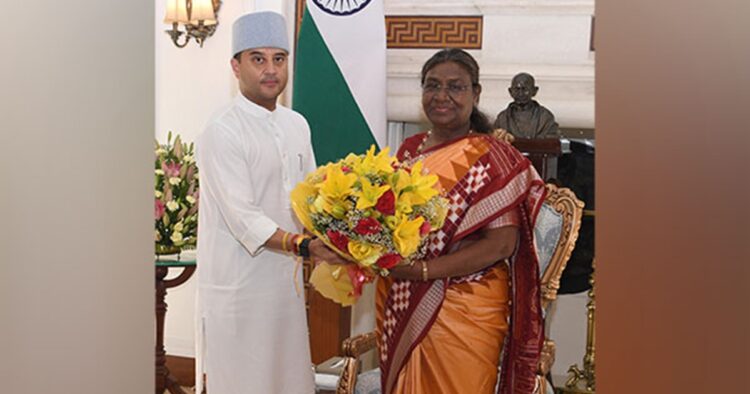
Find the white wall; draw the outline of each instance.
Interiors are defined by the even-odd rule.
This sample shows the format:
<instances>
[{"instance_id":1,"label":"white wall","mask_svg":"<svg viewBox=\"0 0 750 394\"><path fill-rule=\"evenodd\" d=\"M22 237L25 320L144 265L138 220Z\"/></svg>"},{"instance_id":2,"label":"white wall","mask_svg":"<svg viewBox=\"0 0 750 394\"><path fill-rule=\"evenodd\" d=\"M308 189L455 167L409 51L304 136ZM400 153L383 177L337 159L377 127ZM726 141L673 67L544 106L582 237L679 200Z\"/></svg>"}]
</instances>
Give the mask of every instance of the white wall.
<instances>
[{"instance_id":1,"label":"white wall","mask_svg":"<svg viewBox=\"0 0 750 394\"><path fill-rule=\"evenodd\" d=\"M512 101L507 89L513 76L519 72L528 72L535 76L540 89L536 99L553 112L562 127L594 128L594 53L589 51L591 20L594 10L594 0L475 0L471 1L437 0L426 2L415 0L386 0L386 15L483 15L483 36L482 49L470 51L480 65L480 81L484 87L479 107L493 117ZM420 106L419 72L422 64L437 50L417 50L400 49L388 51L388 120L411 122L424 121Z\"/></svg>"},{"instance_id":2,"label":"white wall","mask_svg":"<svg viewBox=\"0 0 750 394\"><path fill-rule=\"evenodd\" d=\"M0 335L2 392L21 394L50 393L153 393L154 367L153 172L152 130L154 113L153 30L138 28L149 24L153 11L151 1L49 1L5 2L3 9L11 15L0 24L0 36L2 103L0 107Z\"/></svg>"}]
</instances>

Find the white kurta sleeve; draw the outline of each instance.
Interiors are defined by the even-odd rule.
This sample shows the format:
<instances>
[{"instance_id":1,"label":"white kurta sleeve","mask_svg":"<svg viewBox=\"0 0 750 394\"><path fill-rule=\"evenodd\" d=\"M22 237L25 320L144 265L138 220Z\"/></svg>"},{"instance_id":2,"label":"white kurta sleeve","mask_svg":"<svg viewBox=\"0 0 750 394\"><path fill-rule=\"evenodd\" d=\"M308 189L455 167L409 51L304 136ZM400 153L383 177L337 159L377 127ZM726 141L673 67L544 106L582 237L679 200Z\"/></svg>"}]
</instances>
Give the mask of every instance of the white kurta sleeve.
<instances>
[{"instance_id":1,"label":"white kurta sleeve","mask_svg":"<svg viewBox=\"0 0 750 394\"><path fill-rule=\"evenodd\" d=\"M250 180L250 166L243 142L231 132L217 125L209 125L196 144L198 163L201 176L201 193L208 193L218 208L223 219L233 236L254 256L262 251L262 247L279 227L272 219L268 217L254 200L255 191L254 186Z\"/></svg>"}]
</instances>

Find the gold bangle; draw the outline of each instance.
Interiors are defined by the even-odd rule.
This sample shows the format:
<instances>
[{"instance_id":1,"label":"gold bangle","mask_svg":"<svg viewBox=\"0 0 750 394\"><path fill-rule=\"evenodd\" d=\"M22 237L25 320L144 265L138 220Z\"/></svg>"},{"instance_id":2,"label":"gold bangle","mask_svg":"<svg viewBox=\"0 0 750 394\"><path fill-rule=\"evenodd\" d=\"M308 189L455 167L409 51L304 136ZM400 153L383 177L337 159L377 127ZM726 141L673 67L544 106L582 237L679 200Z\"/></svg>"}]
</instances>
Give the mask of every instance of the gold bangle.
<instances>
[{"instance_id":1,"label":"gold bangle","mask_svg":"<svg viewBox=\"0 0 750 394\"><path fill-rule=\"evenodd\" d=\"M422 270L422 281L428 281L428 271L427 264L425 260L421 260Z\"/></svg>"},{"instance_id":2,"label":"gold bangle","mask_svg":"<svg viewBox=\"0 0 750 394\"><path fill-rule=\"evenodd\" d=\"M284 232L284 234L282 238L282 249L284 253L288 252L286 244L287 240L287 239L290 234L289 232Z\"/></svg>"}]
</instances>

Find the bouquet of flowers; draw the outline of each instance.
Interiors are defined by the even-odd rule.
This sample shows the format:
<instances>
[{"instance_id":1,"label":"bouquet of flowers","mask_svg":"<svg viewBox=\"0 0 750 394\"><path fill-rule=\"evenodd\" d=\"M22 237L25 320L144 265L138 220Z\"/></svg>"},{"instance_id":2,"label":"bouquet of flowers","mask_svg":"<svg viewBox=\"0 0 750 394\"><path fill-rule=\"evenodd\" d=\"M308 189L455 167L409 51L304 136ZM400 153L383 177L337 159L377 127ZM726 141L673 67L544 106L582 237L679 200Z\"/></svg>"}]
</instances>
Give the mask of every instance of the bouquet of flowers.
<instances>
[{"instance_id":1,"label":"bouquet of flowers","mask_svg":"<svg viewBox=\"0 0 750 394\"><path fill-rule=\"evenodd\" d=\"M195 247L196 243L199 188L198 172L194 157L194 144L183 144L178 134L172 143L172 133L168 132L167 144L155 143L155 250L157 254L167 254L178 253L184 248Z\"/></svg>"},{"instance_id":2,"label":"bouquet of flowers","mask_svg":"<svg viewBox=\"0 0 750 394\"><path fill-rule=\"evenodd\" d=\"M344 257L355 263L344 266L335 266L324 263L317 266L313 272L310 281L321 294L345 306L353 304L361 293L363 284L374 279L375 275L387 275L390 269L398 265L409 264L425 256L427 252L427 236L442 227L447 210L447 202L439 193L437 176L424 174L421 161L408 166L389 156L387 147L376 155L373 145L364 155L350 154L342 160L319 167L294 189L291 194L292 206L301 223L330 247Z\"/></svg>"}]
</instances>

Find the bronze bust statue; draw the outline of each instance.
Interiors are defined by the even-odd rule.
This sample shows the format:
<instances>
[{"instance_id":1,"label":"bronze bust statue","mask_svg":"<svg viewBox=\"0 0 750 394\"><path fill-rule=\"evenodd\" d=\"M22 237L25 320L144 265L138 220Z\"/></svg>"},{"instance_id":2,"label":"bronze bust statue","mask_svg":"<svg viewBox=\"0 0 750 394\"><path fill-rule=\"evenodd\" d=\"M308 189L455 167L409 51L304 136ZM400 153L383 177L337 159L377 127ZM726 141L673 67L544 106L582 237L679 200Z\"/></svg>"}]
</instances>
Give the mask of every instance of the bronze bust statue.
<instances>
[{"instance_id":1,"label":"bronze bust statue","mask_svg":"<svg viewBox=\"0 0 750 394\"><path fill-rule=\"evenodd\" d=\"M560 132L553 114L546 108L533 99L539 89L535 84L534 77L527 73L519 73L514 77L508 90L514 101L509 104L507 108L500 112L495 120L494 127L504 129L519 138L560 138Z\"/></svg>"}]
</instances>

